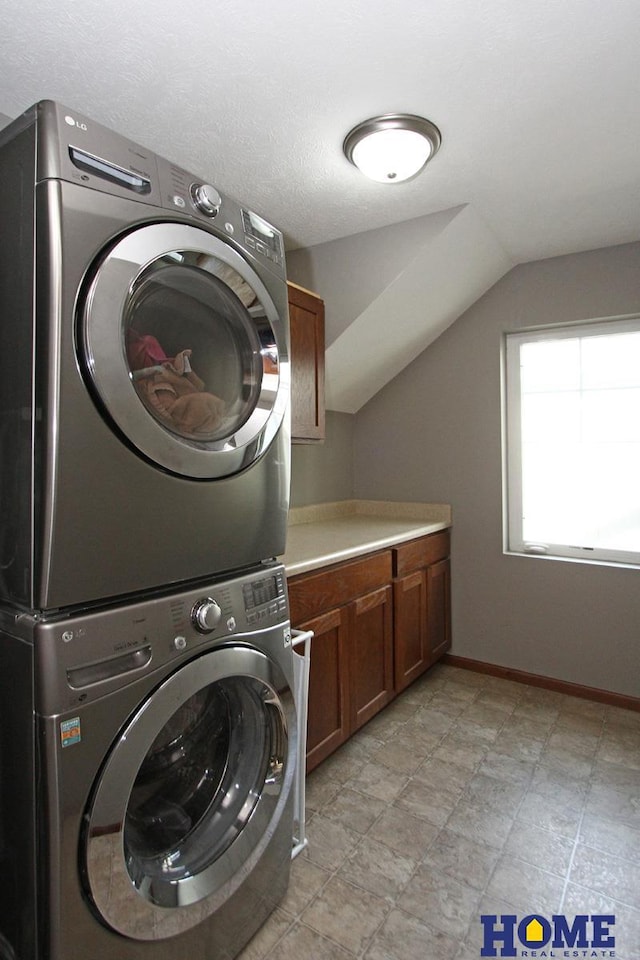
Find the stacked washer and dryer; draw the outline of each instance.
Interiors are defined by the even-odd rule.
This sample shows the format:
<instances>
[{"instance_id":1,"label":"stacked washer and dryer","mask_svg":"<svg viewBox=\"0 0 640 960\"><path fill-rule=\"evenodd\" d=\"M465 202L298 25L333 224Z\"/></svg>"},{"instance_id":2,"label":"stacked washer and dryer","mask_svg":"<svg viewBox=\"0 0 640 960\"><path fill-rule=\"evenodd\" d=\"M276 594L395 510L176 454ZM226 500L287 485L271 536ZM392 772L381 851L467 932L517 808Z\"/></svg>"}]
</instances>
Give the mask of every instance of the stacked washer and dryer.
<instances>
[{"instance_id":1,"label":"stacked washer and dryer","mask_svg":"<svg viewBox=\"0 0 640 960\"><path fill-rule=\"evenodd\" d=\"M289 371L286 286L282 235L267 222L179 167L57 103L42 101L0 133L0 203L2 227L0 342L4 368L0 383L0 865L4 880L0 911L0 933L18 960L224 960L237 954L282 897L288 885L297 751L297 714L285 574L275 558L284 551L289 491Z\"/></svg>"}]
</instances>

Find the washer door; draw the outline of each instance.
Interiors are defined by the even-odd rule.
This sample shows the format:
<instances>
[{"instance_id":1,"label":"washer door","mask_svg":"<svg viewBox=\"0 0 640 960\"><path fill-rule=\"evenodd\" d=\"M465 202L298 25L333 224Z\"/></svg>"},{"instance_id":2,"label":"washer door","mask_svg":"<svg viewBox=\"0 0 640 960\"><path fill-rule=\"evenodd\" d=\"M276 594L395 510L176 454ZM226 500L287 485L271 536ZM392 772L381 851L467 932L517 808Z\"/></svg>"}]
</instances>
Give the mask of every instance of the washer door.
<instances>
[{"instance_id":1,"label":"washer door","mask_svg":"<svg viewBox=\"0 0 640 960\"><path fill-rule=\"evenodd\" d=\"M246 468L265 452L283 421L289 399L289 373L286 317L280 316L266 288L248 262L231 245L199 228L181 224L154 224L141 227L120 239L99 261L81 309L80 340L83 367L103 408L130 444L140 453L164 469L183 476L205 479L227 476Z\"/></svg>"},{"instance_id":2,"label":"washer door","mask_svg":"<svg viewBox=\"0 0 640 960\"><path fill-rule=\"evenodd\" d=\"M294 778L296 729L292 696L280 669L262 653L248 646L218 649L191 661L166 680L144 703L122 731L102 769L85 816L84 857L88 893L100 918L111 928L134 940L155 940L182 933L216 911L244 881L263 854L282 815Z\"/></svg>"}]
</instances>

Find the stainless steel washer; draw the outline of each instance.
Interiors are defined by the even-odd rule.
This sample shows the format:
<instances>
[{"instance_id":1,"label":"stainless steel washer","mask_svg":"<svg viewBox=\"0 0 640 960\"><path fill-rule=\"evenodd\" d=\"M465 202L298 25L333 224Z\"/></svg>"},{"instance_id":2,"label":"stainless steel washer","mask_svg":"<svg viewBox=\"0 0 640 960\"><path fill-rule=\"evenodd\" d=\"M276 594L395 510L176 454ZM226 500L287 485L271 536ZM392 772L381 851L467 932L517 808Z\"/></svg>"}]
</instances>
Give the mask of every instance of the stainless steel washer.
<instances>
[{"instance_id":1,"label":"stainless steel washer","mask_svg":"<svg viewBox=\"0 0 640 960\"><path fill-rule=\"evenodd\" d=\"M0 260L0 348L7 361L0 391L0 601L25 609L48 610L85 604L245 568L284 552L289 494L289 359L287 297L282 234L263 218L225 196L198 177L63 106L45 100L0 132L0 234L5 255Z\"/></svg>"},{"instance_id":2,"label":"stainless steel washer","mask_svg":"<svg viewBox=\"0 0 640 960\"><path fill-rule=\"evenodd\" d=\"M0 649L0 768L3 772L0 865L13 884L0 905L0 930L22 960L174 960L178 955L200 960L235 957L287 890L291 854L297 747L297 720L293 686L293 662L284 569L273 563L233 580L201 583L183 592L157 596L73 617L4 616Z\"/></svg>"}]
</instances>

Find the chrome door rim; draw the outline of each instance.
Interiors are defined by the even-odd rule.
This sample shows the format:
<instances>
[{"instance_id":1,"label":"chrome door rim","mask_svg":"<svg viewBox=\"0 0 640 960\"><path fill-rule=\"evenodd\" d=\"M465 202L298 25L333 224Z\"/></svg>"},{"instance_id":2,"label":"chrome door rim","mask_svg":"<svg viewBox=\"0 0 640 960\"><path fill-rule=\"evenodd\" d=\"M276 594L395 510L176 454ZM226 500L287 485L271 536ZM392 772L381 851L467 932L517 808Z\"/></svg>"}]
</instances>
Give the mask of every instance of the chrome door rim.
<instances>
[{"instance_id":1,"label":"chrome door rim","mask_svg":"<svg viewBox=\"0 0 640 960\"><path fill-rule=\"evenodd\" d=\"M247 261L229 243L197 227L183 224L161 223L142 226L118 240L101 261L85 297L81 319L84 359L88 373L106 410L124 436L146 457L162 467L180 475L201 479L212 479L232 475L249 466L267 450L281 425L288 409L290 382L286 318L279 317L275 304L263 283ZM239 430L219 442L198 444L186 442L173 435L147 412L140 400L131 381L122 342L121 325L129 297L140 274L154 261L179 250L200 253L217 258L230 266L255 290L276 337L279 353L279 373L277 390L263 389L252 414Z\"/></svg>"},{"instance_id":2,"label":"chrome door rim","mask_svg":"<svg viewBox=\"0 0 640 960\"><path fill-rule=\"evenodd\" d=\"M297 737L293 699L280 668L264 654L254 648L237 646L217 649L194 659L168 678L143 703L118 737L100 773L85 817L84 856L90 897L101 918L111 927L130 939L155 940L178 934L196 925L216 911L246 878L263 854L276 828L293 785ZM263 684L268 694L268 700L279 712L285 735L285 756L281 771L270 784L268 776L248 824L221 856L202 871L181 881L167 880L162 891L163 905L152 902L136 888L127 869L124 836L125 819L131 791L141 764L159 732L176 709L197 692L217 681L240 677L252 678ZM109 851L110 881L105 884L105 850Z\"/></svg>"}]
</instances>

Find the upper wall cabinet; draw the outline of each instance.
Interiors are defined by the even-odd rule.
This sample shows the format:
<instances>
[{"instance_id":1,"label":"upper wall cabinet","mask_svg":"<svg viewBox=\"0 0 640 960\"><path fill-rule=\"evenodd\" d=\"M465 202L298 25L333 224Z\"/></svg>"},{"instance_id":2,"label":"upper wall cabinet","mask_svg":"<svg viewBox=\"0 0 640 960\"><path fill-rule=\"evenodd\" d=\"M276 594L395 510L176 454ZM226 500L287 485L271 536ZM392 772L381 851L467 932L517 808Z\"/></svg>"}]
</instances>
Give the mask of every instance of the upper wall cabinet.
<instances>
[{"instance_id":1,"label":"upper wall cabinet","mask_svg":"<svg viewBox=\"0 0 640 960\"><path fill-rule=\"evenodd\" d=\"M309 443L325 440L324 363L324 303L320 297L293 283L288 283L288 293L291 339L291 360L292 380L291 384L292 442Z\"/></svg>"}]
</instances>

